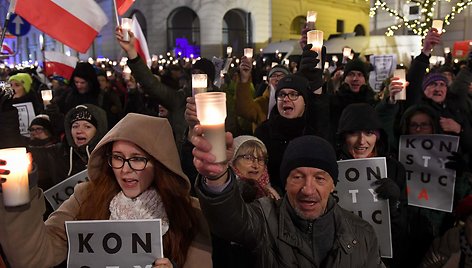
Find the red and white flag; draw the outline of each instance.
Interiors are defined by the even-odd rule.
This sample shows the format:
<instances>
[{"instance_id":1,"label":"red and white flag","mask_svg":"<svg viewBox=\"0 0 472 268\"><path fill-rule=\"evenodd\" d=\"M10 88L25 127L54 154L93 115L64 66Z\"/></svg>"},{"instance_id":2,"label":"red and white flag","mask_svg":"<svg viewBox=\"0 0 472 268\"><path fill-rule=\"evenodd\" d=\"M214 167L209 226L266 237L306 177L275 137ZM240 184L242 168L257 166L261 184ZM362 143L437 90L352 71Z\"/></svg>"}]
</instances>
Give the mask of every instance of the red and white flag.
<instances>
[{"instance_id":1,"label":"red and white flag","mask_svg":"<svg viewBox=\"0 0 472 268\"><path fill-rule=\"evenodd\" d=\"M129 9L134 2L136 0L116 0L116 6L118 14L121 16Z\"/></svg>"},{"instance_id":2,"label":"red and white flag","mask_svg":"<svg viewBox=\"0 0 472 268\"><path fill-rule=\"evenodd\" d=\"M105 14L98 4L93 0L16 0L16 4L13 11L18 14L37 28L55 39L80 52L85 53L91 45L96 37L108 20Z\"/></svg>"},{"instance_id":3,"label":"red and white flag","mask_svg":"<svg viewBox=\"0 0 472 268\"><path fill-rule=\"evenodd\" d=\"M14 53L13 49L6 43L3 43L2 46L1 50L1 54L8 55L13 55Z\"/></svg>"},{"instance_id":4,"label":"red and white flag","mask_svg":"<svg viewBox=\"0 0 472 268\"><path fill-rule=\"evenodd\" d=\"M133 15L132 19L131 32L133 32L135 36L135 47L140 57L145 61L148 66L149 67L150 67L152 62L150 56L146 39L144 35L137 19L135 15Z\"/></svg>"},{"instance_id":5,"label":"red and white flag","mask_svg":"<svg viewBox=\"0 0 472 268\"><path fill-rule=\"evenodd\" d=\"M59 52L49 51L45 51L45 56L44 54L45 60L45 73L47 77L54 75L60 76L65 78L69 80L70 79L78 61L77 57L69 56Z\"/></svg>"}]
</instances>

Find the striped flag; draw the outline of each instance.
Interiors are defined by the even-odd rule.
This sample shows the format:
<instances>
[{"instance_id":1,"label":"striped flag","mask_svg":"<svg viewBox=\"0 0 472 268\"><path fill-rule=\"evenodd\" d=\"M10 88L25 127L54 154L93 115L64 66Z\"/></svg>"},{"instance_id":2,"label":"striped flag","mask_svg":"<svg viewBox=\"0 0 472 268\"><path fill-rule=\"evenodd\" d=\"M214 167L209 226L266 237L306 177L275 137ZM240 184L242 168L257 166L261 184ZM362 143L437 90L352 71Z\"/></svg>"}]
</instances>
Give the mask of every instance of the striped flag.
<instances>
[{"instance_id":1,"label":"striped flag","mask_svg":"<svg viewBox=\"0 0 472 268\"><path fill-rule=\"evenodd\" d=\"M135 15L133 15L132 20L131 31L135 36L135 45L137 52L141 58L145 61L148 66L149 67L150 67L152 62L151 59L146 39L144 35L137 19Z\"/></svg>"},{"instance_id":2,"label":"striped flag","mask_svg":"<svg viewBox=\"0 0 472 268\"><path fill-rule=\"evenodd\" d=\"M16 0L16 5L13 11L21 16L37 28L55 39L80 52L85 53L91 45L96 37L108 20L105 14L98 4L93 0Z\"/></svg>"},{"instance_id":3,"label":"striped flag","mask_svg":"<svg viewBox=\"0 0 472 268\"><path fill-rule=\"evenodd\" d=\"M60 76L65 78L69 80L70 79L78 61L77 57L69 56L59 52L49 51L45 51L45 73L47 77L54 75Z\"/></svg>"},{"instance_id":4,"label":"striped flag","mask_svg":"<svg viewBox=\"0 0 472 268\"><path fill-rule=\"evenodd\" d=\"M121 16L129 9L134 2L134 0L116 0L116 5L118 14Z\"/></svg>"}]
</instances>

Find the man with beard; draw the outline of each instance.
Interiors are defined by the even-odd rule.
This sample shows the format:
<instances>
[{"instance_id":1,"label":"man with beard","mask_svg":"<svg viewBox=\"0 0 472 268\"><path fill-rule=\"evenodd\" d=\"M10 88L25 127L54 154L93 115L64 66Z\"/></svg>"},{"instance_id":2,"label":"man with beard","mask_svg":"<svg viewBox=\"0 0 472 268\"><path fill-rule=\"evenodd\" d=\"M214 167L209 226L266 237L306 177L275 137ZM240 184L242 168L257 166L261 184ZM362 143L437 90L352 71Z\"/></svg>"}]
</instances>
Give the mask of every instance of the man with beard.
<instances>
[{"instance_id":1,"label":"man with beard","mask_svg":"<svg viewBox=\"0 0 472 268\"><path fill-rule=\"evenodd\" d=\"M341 208L331 195L338 180L338 168L334 150L328 142L318 137L309 135L296 138L289 143L280 166L280 175L284 180L286 193L284 197L277 201L266 198L261 198L249 204L245 204L238 189L234 173L227 163L215 163L215 157L210 153L211 145L202 135L202 128L197 124L192 141L195 146L193 153L195 166L201 175L197 178L196 187L202 209L213 233L225 239L237 242L254 253L256 259L255 267L385 267L380 259L378 243L372 226L354 214ZM232 136L227 133L227 155L231 153L233 142Z\"/></svg>"}]
</instances>

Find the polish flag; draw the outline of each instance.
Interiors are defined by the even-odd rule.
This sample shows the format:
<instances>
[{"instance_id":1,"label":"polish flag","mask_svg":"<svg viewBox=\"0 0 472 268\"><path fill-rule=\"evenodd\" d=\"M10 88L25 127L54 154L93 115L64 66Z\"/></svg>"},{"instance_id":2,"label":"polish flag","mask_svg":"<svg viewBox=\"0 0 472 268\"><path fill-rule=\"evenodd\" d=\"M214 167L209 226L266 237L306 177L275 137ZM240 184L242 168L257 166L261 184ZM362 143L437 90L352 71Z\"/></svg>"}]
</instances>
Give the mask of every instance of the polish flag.
<instances>
[{"instance_id":1,"label":"polish flag","mask_svg":"<svg viewBox=\"0 0 472 268\"><path fill-rule=\"evenodd\" d=\"M96 37L108 20L105 14L98 4L93 0L16 0L14 11L41 31L55 39L80 52L85 53L91 45Z\"/></svg>"},{"instance_id":2,"label":"polish flag","mask_svg":"<svg viewBox=\"0 0 472 268\"><path fill-rule=\"evenodd\" d=\"M134 2L136 0L116 0L116 5L118 13L121 16L129 9Z\"/></svg>"},{"instance_id":3,"label":"polish flag","mask_svg":"<svg viewBox=\"0 0 472 268\"><path fill-rule=\"evenodd\" d=\"M59 52L49 51L45 51L45 66L44 70L47 77L55 75L63 77L69 80L70 79L78 61L77 57L69 56Z\"/></svg>"},{"instance_id":4,"label":"polish flag","mask_svg":"<svg viewBox=\"0 0 472 268\"><path fill-rule=\"evenodd\" d=\"M132 20L131 31L135 36L135 47L139 56L145 61L148 66L149 67L150 67L152 62L150 56L146 39L144 35L137 19L135 15L133 15Z\"/></svg>"},{"instance_id":5,"label":"polish flag","mask_svg":"<svg viewBox=\"0 0 472 268\"><path fill-rule=\"evenodd\" d=\"M6 43L3 43L2 46L1 50L1 54L6 55L13 55L14 53L13 49Z\"/></svg>"}]
</instances>

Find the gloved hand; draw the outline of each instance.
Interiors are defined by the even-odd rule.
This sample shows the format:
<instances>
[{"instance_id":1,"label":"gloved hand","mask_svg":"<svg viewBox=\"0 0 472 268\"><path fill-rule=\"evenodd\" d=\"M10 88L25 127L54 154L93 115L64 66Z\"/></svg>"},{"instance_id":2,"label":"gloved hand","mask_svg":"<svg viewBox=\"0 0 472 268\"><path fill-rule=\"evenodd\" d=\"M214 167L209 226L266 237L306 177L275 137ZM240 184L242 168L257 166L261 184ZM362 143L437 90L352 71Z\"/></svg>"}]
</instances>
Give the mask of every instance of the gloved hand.
<instances>
[{"instance_id":1,"label":"gloved hand","mask_svg":"<svg viewBox=\"0 0 472 268\"><path fill-rule=\"evenodd\" d=\"M376 191L378 197L382 199L389 199L391 205L395 205L400 198L400 189L396 183L392 179L388 178L382 178L382 179L375 181L375 182L371 184L378 187L375 189L375 193Z\"/></svg>"},{"instance_id":2,"label":"gloved hand","mask_svg":"<svg viewBox=\"0 0 472 268\"><path fill-rule=\"evenodd\" d=\"M7 175L11 172L9 170L5 170L0 168L0 175ZM7 178L1 177L0 178L0 193L2 189L2 185L1 184L5 182ZM0 166L4 166L6 163L6 161L0 159Z\"/></svg>"},{"instance_id":3,"label":"gloved hand","mask_svg":"<svg viewBox=\"0 0 472 268\"><path fill-rule=\"evenodd\" d=\"M467 165L467 163L462 154L457 152L452 152L450 156L446 157L449 161L445 163L445 167L456 171L456 177L461 177L464 170Z\"/></svg>"},{"instance_id":4,"label":"gloved hand","mask_svg":"<svg viewBox=\"0 0 472 268\"><path fill-rule=\"evenodd\" d=\"M317 59L318 53L311 50L313 44L307 44L303 49L302 57L301 57L299 73L306 78L307 78L310 83L310 87L313 91L319 88L323 85L323 72L322 68L315 68L321 60Z\"/></svg>"},{"instance_id":5,"label":"gloved hand","mask_svg":"<svg viewBox=\"0 0 472 268\"><path fill-rule=\"evenodd\" d=\"M58 105L56 104L58 103L55 103L51 102L51 103L47 105L45 110L46 114L50 115L52 114L56 114L60 113L60 109Z\"/></svg>"}]
</instances>

